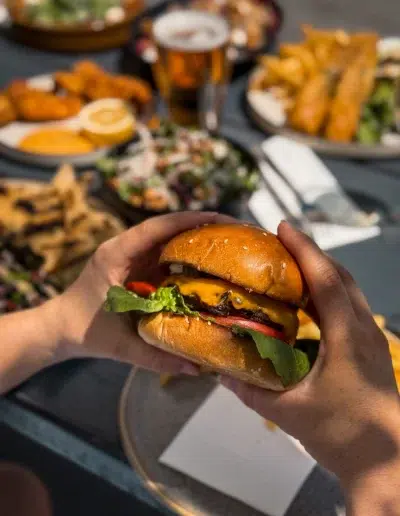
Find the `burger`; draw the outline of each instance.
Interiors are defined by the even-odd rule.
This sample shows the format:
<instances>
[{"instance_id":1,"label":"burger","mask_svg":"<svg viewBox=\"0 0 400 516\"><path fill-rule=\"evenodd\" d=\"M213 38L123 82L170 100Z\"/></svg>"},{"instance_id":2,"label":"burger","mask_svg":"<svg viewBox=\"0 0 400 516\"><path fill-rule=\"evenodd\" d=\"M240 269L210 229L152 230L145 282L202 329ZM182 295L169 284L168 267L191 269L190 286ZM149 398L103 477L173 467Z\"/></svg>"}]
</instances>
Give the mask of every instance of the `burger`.
<instances>
[{"instance_id":1,"label":"burger","mask_svg":"<svg viewBox=\"0 0 400 516\"><path fill-rule=\"evenodd\" d=\"M221 373L229 375L261 387L278 391L288 389L301 380L310 370L312 361L307 352L297 347L296 338L299 323L297 313L307 300L307 290L301 273L295 260L274 234L254 226L235 224L216 224L203 226L180 234L172 239L162 251L159 264L168 270L165 280L158 287L142 282L127 283L126 287L114 286L108 290L105 310L115 312L135 312L139 313L138 334L149 344Z\"/></svg>"}]
</instances>

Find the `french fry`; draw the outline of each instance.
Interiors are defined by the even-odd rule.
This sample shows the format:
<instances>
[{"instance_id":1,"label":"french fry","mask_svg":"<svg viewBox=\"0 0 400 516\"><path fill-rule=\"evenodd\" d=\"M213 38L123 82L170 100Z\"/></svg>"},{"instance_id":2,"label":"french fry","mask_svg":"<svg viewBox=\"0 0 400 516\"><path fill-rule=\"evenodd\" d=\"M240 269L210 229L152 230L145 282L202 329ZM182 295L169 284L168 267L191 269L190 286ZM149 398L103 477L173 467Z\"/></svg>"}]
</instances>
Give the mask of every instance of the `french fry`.
<instances>
[{"instance_id":1,"label":"french fry","mask_svg":"<svg viewBox=\"0 0 400 516\"><path fill-rule=\"evenodd\" d=\"M375 322L380 329L384 329L386 325L386 320L384 316L377 314L373 315Z\"/></svg>"},{"instance_id":2,"label":"french fry","mask_svg":"<svg viewBox=\"0 0 400 516\"><path fill-rule=\"evenodd\" d=\"M160 374L160 386L162 387L166 387L171 381L174 377L174 375L163 373L164 374Z\"/></svg>"},{"instance_id":3,"label":"french fry","mask_svg":"<svg viewBox=\"0 0 400 516\"><path fill-rule=\"evenodd\" d=\"M278 81L285 83L291 86L295 89L301 88L305 82L306 78L306 74L303 66L301 62L298 58L294 57L289 57L287 58L274 60L270 60L268 64L268 71L273 76L277 77Z\"/></svg>"},{"instance_id":4,"label":"french fry","mask_svg":"<svg viewBox=\"0 0 400 516\"><path fill-rule=\"evenodd\" d=\"M274 423L268 420L264 420L265 424L268 429L268 430L273 431L277 430L278 426Z\"/></svg>"},{"instance_id":5,"label":"french fry","mask_svg":"<svg viewBox=\"0 0 400 516\"><path fill-rule=\"evenodd\" d=\"M383 328L383 332L388 340L390 353L391 355L393 368L396 381L399 392L400 392L400 339L390 332L384 329Z\"/></svg>"},{"instance_id":6,"label":"french fry","mask_svg":"<svg viewBox=\"0 0 400 516\"><path fill-rule=\"evenodd\" d=\"M301 63L307 75L310 76L314 75L318 70L318 63L315 57L312 52L309 48L303 44L282 44L280 47L280 56L283 58L294 58L298 59Z\"/></svg>"}]
</instances>

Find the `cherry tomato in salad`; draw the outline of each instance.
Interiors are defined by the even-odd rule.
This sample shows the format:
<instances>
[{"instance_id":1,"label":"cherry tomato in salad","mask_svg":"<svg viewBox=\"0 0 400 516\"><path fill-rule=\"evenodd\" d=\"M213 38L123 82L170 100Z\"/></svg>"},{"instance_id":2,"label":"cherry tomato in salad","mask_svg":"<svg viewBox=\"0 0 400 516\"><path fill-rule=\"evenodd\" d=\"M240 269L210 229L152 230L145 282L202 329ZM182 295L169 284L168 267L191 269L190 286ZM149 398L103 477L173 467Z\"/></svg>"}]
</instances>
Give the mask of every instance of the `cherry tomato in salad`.
<instances>
[{"instance_id":1,"label":"cherry tomato in salad","mask_svg":"<svg viewBox=\"0 0 400 516\"><path fill-rule=\"evenodd\" d=\"M126 284L126 289L131 291L142 297L147 297L151 294L157 290L154 286L149 283L145 282L130 282Z\"/></svg>"}]
</instances>

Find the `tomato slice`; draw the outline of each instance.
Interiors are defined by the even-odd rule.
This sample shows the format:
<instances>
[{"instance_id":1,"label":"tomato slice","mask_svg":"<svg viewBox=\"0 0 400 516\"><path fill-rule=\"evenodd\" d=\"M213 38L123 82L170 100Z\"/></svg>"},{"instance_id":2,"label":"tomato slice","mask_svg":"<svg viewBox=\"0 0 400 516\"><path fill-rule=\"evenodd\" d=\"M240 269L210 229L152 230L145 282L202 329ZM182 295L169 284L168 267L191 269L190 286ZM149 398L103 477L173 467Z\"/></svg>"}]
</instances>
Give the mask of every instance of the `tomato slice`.
<instances>
[{"instance_id":1,"label":"tomato slice","mask_svg":"<svg viewBox=\"0 0 400 516\"><path fill-rule=\"evenodd\" d=\"M149 283L145 282L130 282L126 284L126 289L131 291L142 297L148 297L149 295L157 290L154 286Z\"/></svg>"},{"instance_id":2,"label":"tomato slice","mask_svg":"<svg viewBox=\"0 0 400 516\"><path fill-rule=\"evenodd\" d=\"M245 329L249 329L280 340L286 342L285 336L283 332L275 329L264 324L253 321L237 316L215 316L211 314L204 313L200 314L205 317L212 318L216 324L226 327L230 328L234 326L237 326Z\"/></svg>"}]
</instances>

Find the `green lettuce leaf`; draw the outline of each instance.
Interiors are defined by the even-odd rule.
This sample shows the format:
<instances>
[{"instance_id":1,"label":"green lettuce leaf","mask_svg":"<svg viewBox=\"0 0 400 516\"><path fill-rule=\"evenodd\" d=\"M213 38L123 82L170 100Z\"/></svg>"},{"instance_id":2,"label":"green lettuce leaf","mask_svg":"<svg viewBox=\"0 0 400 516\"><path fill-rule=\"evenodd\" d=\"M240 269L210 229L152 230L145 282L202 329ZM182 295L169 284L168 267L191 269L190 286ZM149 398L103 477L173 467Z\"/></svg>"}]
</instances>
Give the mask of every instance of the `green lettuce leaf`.
<instances>
[{"instance_id":1,"label":"green lettuce leaf","mask_svg":"<svg viewBox=\"0 0 400 516\"><path fill-rule=\"evenodd\" d=\"M106 311L120 313L132 311L139 311L145 313L155 313L163 311L172 312L181 315L185 315L198 316L198 313L190 309L176 287L160 287L146 299L120 286L113 286L108 290L106 302L104 307Z\"/></svg>"},{"instance_id":2,"label":"green lettuce leaf","mask_svg":"<svg viewBox=\"0 0 400 516\"><path fill-rule=\"evenodd\" d=\"M307 375L311 368L312 363L306 353L282 341L265 335L256 331L235 326L233 329L235 333L243 336L248 335L252 338L255 343L260 356L264 359L269 359L272 363L276 372L281 379L282 383L285 387L296 384Z\"/></svg>"}]
</instances>

